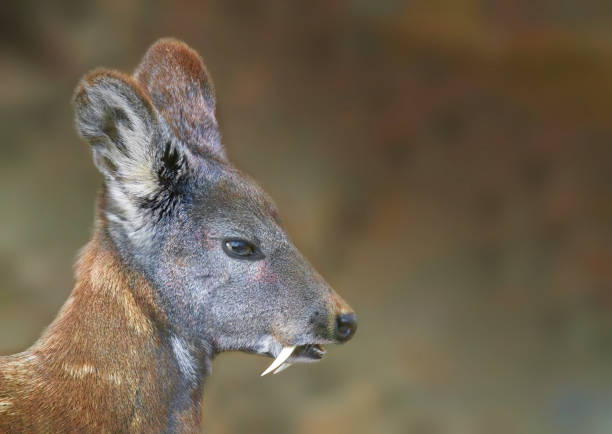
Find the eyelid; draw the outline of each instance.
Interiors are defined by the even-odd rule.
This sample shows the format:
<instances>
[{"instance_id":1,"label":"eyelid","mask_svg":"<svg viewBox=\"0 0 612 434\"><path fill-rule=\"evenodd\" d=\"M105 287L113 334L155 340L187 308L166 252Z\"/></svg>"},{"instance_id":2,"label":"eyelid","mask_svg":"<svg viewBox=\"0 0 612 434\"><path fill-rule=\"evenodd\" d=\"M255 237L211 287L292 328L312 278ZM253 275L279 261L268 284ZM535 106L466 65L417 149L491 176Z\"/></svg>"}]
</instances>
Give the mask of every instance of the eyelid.
<instances>
[{"instance_id":1,"label":"eyelid","mask_svg":"<svg viewBox=\"0 0 612 434\"><path fill-rule=\"evenodd\" d=\"M222 241L226 241L235 240L248 242L252 244L258 248L261 246L261 240L256 236L252 236L237 230L233 230L236 235L224 236L210 236L209 239L214 240Z\"/></svg>"}]
</instances>

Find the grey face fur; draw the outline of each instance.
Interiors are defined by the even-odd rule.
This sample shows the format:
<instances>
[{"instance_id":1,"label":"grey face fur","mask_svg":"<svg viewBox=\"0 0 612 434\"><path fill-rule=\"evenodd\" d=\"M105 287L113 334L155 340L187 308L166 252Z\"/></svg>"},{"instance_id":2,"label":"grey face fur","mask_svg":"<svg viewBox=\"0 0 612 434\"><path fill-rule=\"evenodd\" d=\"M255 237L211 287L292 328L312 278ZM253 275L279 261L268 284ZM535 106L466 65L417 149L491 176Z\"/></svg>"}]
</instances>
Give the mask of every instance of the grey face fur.
<instances>
[{"instance_id":1,"label":"grey face fur","mask_svg":"<svg viewBox=\"0 0 612 434\"><path fill-rule=\"evenodd\" d=\"M77 90L75 100L77 129L92 145L94 162L104 177L103 210L105 229L125 262L145 274L157 290L170 324L173 345L187 375L195 374L195 361L209 358L220 351L237 350L277 356L283 347L294 345L325 344L337 341L337 317L352 310L326 283L294 246L283 229L272 201L259 187L228 162L221 144L214 112L215 103L212 85L198 55L183 44L172 40L161 40L150 49L133 77L106 70L95 71L84 78ZM230 256L227 240L245 240L258 254L245 257Z\"/></svg>"}]
</instances>

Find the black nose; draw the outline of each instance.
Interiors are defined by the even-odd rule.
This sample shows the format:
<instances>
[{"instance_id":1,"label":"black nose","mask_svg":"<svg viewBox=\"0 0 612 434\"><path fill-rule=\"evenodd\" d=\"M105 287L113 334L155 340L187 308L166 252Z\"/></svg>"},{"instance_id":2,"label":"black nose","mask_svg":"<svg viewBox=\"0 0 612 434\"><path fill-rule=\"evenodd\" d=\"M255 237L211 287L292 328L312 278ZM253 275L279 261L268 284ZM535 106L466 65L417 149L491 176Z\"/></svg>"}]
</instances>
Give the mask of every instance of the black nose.
<instances>
[{"instance_id":1,"label":"black nose","mask_svg":"<svg viewBox=\"0 0 612 434\"><path fill-rule=\"evenodd\" d=\"M356 315L352 313L347 314L341 314L337 316L336 321L336 336L339 342L343 342L348 341L354 335L357 328L357 322Z\"/></svg>"}]
</instances>

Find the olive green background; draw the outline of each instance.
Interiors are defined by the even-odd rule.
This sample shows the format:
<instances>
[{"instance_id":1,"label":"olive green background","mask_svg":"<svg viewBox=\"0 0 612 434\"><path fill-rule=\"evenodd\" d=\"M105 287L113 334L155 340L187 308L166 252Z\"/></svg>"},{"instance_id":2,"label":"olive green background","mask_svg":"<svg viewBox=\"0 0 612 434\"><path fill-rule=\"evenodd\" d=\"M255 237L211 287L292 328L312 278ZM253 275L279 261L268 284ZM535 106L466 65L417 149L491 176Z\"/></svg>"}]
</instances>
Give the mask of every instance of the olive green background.
<instances>
[{"instance_id":1,"label":"olive green background","mask_svg":"<svg viewBox=\"0 0 612 434\"><path fill-rule=\"evenodd\" d=\"M214 362L204 399L204 426L207 433L413 433L417 434L510 433L612 433L612 84L612 7L609 2L436 0L403 2L390 0L314 1L70 1L56 2L3 2L0 12L0 355L23 350L35 341L73 288L72 263L91 233L94 199L101 181L86 146L74 132L70 99L79 76L100 65L131 71L152 41L165 35L182 38L202 54L217 87L218 115L231 160L258 180L273 197L296 244L358 313L360 324L356 337L345 346L331 347L322 363L292 367L278 376L258 377L270 360L242 354L221 354Z\"/></svg>"}]
</instances>

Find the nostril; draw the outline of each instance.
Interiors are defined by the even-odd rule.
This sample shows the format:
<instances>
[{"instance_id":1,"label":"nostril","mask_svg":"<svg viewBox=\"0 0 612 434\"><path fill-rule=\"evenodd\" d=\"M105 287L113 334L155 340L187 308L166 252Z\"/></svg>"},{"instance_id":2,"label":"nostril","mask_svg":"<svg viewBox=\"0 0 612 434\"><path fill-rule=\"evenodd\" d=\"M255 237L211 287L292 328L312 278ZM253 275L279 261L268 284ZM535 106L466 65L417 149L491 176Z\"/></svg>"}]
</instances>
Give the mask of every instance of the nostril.
<instances>
[{"instance_id":1,"label":"nostril","mask_svg":"<svg viewBox=\"0 0 612 434\"><path fill-rule=\"evenodd\" d=\"M337 316L336 321L336 335L338 340L342 342L349 340L353 336L355 332L357 327L357 323L355 314L349 313L351 314L341 314Z\"/></svg>"}]
</instances>

